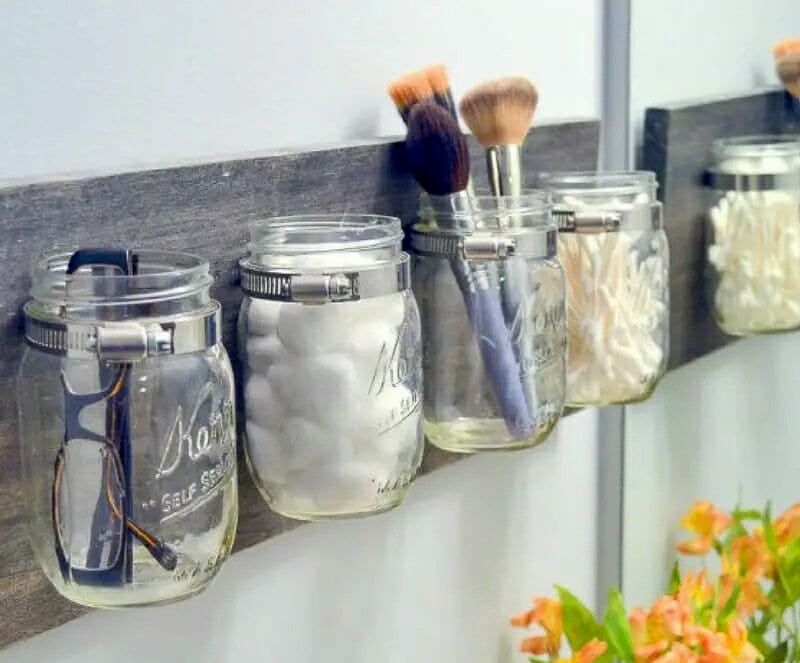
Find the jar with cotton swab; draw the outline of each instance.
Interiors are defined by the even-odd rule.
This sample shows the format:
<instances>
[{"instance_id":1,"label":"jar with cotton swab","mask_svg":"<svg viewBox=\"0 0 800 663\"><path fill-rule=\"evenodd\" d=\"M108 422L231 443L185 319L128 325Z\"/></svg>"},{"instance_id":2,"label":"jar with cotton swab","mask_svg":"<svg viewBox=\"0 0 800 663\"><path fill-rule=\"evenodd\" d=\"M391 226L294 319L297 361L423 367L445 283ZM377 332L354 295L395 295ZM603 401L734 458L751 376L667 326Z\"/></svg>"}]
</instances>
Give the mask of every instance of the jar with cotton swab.
<instances>
[{"instance_id":1,"label":"jar with cotton swab","mask_svg":"<svg viewBox=\"0 0 800 663\"><path fill-rule=\"evenodd\" d=\"M736 336L785 331L800 328L800 139L796 136L762 135L720 139L712 147L714 165L707 174L707 183L713 191L713 200L708 217L708 257L710 295L714 319L724 332Z\"/></svg>"},{"instance_id":2,"label":"jar with cotton swab","mask_svg":"<svg viewBox=\"0 0 800 663\"><path fill-rule=\"evenodd\" d=\"M244 363L245 455L257 487L274 511L296 519L314 520L365 515L386 511L401 502L422 461L422 365L419 311L410 289L409 256L400 249L403 235L399 219L375 215L337 214L274 218L252 224L248 256L240 262L244 295L238 324Z\"/></svg>"},{"instance_id":3,"label":"jar with cotton swab","mask_svg":"<svg viewBox=\"0 0 800 663\"><path fill-rule=\"evenodd\" d=\"M567 286L567 319L568 341L567 374L567 403L572 406L623 404L642 401L651 395L667 367L669 330L669 249L662 221L662 206L656 199L657 182L653 172L634 171L607 173L584 172L543 174L540 179L542 186L553 193L559 233L559 258L564 268Z\"/></svg>"}]
</instances>

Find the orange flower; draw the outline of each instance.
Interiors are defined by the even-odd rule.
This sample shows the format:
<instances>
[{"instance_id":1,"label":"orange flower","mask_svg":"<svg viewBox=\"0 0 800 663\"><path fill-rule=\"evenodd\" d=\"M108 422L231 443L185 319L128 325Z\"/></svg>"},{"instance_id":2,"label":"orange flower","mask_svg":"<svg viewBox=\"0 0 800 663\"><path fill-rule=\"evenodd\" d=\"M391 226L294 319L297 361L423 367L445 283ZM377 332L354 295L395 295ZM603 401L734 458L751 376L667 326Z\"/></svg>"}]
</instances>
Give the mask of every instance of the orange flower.
<instances>
[{"instance_id":1,"label":"orange flower","mask_svg":"<svg viewBox=\"0 0 800 663\"><path fill-rule=\"evenodd\" d=\"M563 630L561 604L557 599L541 597L534 599L534 608L511 619L511 625L528 628L533 624L537 624L545 631L545 635L531 637L522 642L521 648L523 652L539 655L546 653L555 656L560 651Z\"/></svg>"},{"instance_id":2,"label":"orange flower","mask_svg":"<svg viewBox=\"0 0 800 663\"><path fill-rule=\"evenodd\" d=\"M671 641L683 635L684 629L684 623L688 617L687 612L678 600L671 596L662 596L653 605L646 621L649 642L665 639Z\"/></svg>"},{"instance_id":3,"label":"orange flower","mask_svg":"<svg viewBox=\"0 0 800 663\"><path fill-rule=\"evenodd\" d=\"M539 656L552 653L549 649L549 638L546 636L533 636L522 640L520 647L520 652L531 654L535 656Z\"/></svg>"},{"instance_id":4,"label":"orange flower","mask_svg":"<svg viewBox=\"0 0 800 663\"><path fill-rule=\"evenodd\" d=\"M681 643L674 643L670 650L659 657L652 663L696 663L698 660L698 654L683 644Z\"/></svg>"},{"instance_id":5,"label":"orange flower","mask_svg":"<svg viewBox=\"0 0 800 663\"><path fill-rule=\"evenodd\" d=\"M746 626L741 619L732 619L728 624L726 636L727 646L730 653L730 663L749 663L757 660L761 658L761 654L753 644L749 642Z\"/></svg>"},{"instance_id":6,"label":"orange flower","mask_svg":"<svg viewBox=\"0 0 800 663\"><path fill-rule=\"evenodd\" d=\"M684 644L699 653L698 663L728 663L731 655L728 646L726 635L722 633L715 632L703 626L699 626L692 624L687 629Z\"/></svg>"},{"instance_id":7,"label":"orange flower","mask_svg":"<svg viewBox=\"0 0 800 663\"><path fill-rule=\"evenodd\" d=\"M737 576L747 575L757 580L766 577L771 577L775 571L775 561L767 544L762 530L758 529L751 535L737 537L732 543L729 560L731 570L735 570Z\"/></svg>"},{"instance_id":8,"label":"orange flower","mask_svg":"<svg viewBox=\"0 0 800 663\"><path fill-rule=\"evenodd\" d=\"M711 550L715 537L727 529L733 521L731 517L718 509L709 501L697 501L690 509L681 520L681 525L684 529L697 535L697 538L679 543L677 547L679 552L689 555L704 555Z\"/></svg>"},{"instance_id":9,"label":"orange flower","mask_svg":"<svg viewBox=\"0 0 800 663\"><path fill-rule=\"evenodd\" d=\"M555 663L592 663L607 651L608 645L604 642L596 638L594 638L583 646L568 659L557 659Z\"/></svg>"},{"instance_id":10,"label":"orange flower","mask_svg":"<svg viewBox=\"0 0 800 663\"><path fill-rule=\"evenodd\" d=\"M653 662L663 657L670 650L670 644L668 640L664 639L657 642L642 644L634 648L634 654L635 658L638 663Z\"/></svg>"},{"instance_id":11,"label":"orange flower","mask_svg":"<svg viewBox=\"0 0 800 663\"><path fill-rule=\"evenodd\" d=\"M697 573L686 572L681 579L681 583L676 593L676 598L685 613L691 614L694 610L695 606L703 605L713 598L714 594L714 589L708 582L705 571L701 571Z\"/></svg>"},{"instance_id":12,"label":"orange flower","mask_svg":"<svg viewBox=\"0 0 800 663\"><path fill-rule=\"evenodd\" d=\"M774 528L777 542L780 547L786 546L789 542L800 534L800 503L796 503L789 508L774 521Z\"/></svg>"}]
</instances>

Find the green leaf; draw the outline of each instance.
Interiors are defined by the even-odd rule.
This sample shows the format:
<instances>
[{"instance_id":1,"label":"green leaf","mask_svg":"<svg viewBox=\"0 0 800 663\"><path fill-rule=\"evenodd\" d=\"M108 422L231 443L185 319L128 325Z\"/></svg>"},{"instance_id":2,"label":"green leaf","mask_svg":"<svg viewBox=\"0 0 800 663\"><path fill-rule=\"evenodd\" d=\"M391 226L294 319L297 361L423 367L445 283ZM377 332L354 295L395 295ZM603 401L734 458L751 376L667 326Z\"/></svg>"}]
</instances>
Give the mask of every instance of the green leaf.
<instances>
[{"instance_id":1,"label":"green leaf","mask_svg":"<svg viewBox=\"0 0 800 663\"><path fill-rule=\"evenodd\" d=\"M791 604L800 599L800 536L789 544L778 560L778 569L781 582L786 593L786 598L789 604Z\"/></svg>"},{"instance_id":2,"label":"green leaf","mask_svg":"<svg viewBox=\"0 0 800 663\"><path fill-rule=\"evenodd\" d=\"M771 653L773 649L773 645L767 642L762 633L748 631L748 639L759 651L765 657Z\"/></svg>"},{"instance_id":3,"label":"green leaf","mask_svg":"<svg viewBox=\"0 0 800 663\"><path fill-rule=\"evenodd\" d=\"M605 640L616 655L616 659L630 663L634 663L634 656L632 635L622 597L618 590L612 589L610 593L604 616L604 628Z\"/></svg>"},{"instance_id":4,"label":"green leaf","mask_svg":"<svg viewBox=\"0 0 800 663\"><path fill-rule=\"evenodd\" d=\"M749 535L747 531L740 522L736 521L728 530L722 542L721 550L719 547L715 546L716 550L720 555L722 551L728 551L731 549L733 541L740 537Z\"/></svg>"},{"instance_id":5,"label":"green leaf","mask_svg":"<svg viewBox=\"0 0 800 663\"><path fill-rule=\"evenodd\" d=\"M772 522L771 509L771 504L769 501L762 516L762 524L764 532L765 540L770 551L775 555L777 555L777 543Z\"/></svg>"},{"instance_id":6,"label":"green leaf","mask_svg":"<svg viewBox=\"0 0 800 663\"><path fill-rule=\"evenodd\" d=\"M549 663L551 662L547 659L533 657L529 657L529 663Z\"/></svg>"},{"instance_id":7,"label":"green leaf","mask_svg":"<svg viewBox=\"0 0 800 663\"><path fill-rule=\"evenodd\" d=\"M668 591L670 595L676 594L680 586L681 581L681 577L679 565L679 562L676 560L672 568L670 578L669 587Z\"/></svg>"},{"instance_id":8,"label":"green leaf","mask_svg":"<svg viewBox=\"0 0 800 663\"><path fill-rule=\"evenodd\" d=\"M746 520L758 521L762 520L762 513L755 509L740 509L736 508L731 514L734 519L741 521L748 521Z\"/></svg>"},{"instance_id":9,"label":"green leaf","mask_svg":"<svg viewBox=\"0 0 800 663\"><path fill-rule=\"evenodd\" d=\"M562 618L564 633L572 651L576 652L584 645L595 637L602 637L603 630L596 620L591 610L576 597L566 589L560 586L555 586L560 600L562 608Z\"/></svg>"},{"instance_id":10,"label":"green leaf","mask_svg":"<svg viewBox=\"0 0 800 663\"><path fill-rule=\"evenodd\" d=\"M777 646L768 653L763 660L762 663L785 663L788 652L788 641L784 641Z\"/></svg>"},{"instance_id":11,"label":"green leaf","mask_svg":"<svg viewBox=\"0 0 800 663\"><path fill-rule=\"evenodd\" d=\"M741 587L737 582L730 596L721 609L718 616L719 621L723 622L734 613L736 608L741 591Z\"/></svg>"}]
</instances>

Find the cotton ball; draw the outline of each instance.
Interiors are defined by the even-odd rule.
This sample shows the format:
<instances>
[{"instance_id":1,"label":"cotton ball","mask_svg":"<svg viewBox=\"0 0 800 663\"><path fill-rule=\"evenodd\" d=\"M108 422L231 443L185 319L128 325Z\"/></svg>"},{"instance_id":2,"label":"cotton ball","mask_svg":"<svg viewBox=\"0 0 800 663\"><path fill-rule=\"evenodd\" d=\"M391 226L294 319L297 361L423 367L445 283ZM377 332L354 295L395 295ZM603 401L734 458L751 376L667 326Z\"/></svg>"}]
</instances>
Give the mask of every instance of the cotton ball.
<instances>
[{"instance_id":1,"label":"cotton ball","mask_svg":"<svg viewBox=\"0 0 800 663\"><path fill-rule=\"evenodd\" d=\"M399 329L392 326L380 320L372 320L355 325L351 328L350 332L341 349L348 356L352 358L358 387L366 394L373 386L373 382L382 380L399 340Z\"/></svg>"},{"instance_id":2,"label":"cotton ball","mask_svg":"<svg viewBox=\"0 0 800 663\"><path fill-rule=\"evenodd\" d=\"M379 320L392 327L396 327L402 324L406 313L406 300L403 293L396 293L388 295L361 300L352 305L352 311L354 319L363 320Z\"/></svg>"},{"instance_id":3,"label":"cotton ball","mask_svg":"<svg viewBox=\"0 0 800 663\"><path fill-rule=\"evenodd\" d=\"M285 415L285 410L267 378L261 375L253 374L246 380L245 393L245 409L247 421L252 421L265 428L277 428Z\"/></svg>"},{"instance_id":4,"label":"cotton ball","mask_svg":"<svg viewBox=\"0 0 800 663\"><path fill-rule=\"evenodd\" d=\"M326 354L296 360L287 364L276 364L270 369L268 376L274 388L286 405L296 412L301 412L312 421L339 429L347 429L359 425L363 401L367 396L365 389L358 389L359 384L353 362L344 354Z\"/></svg>"},{"instance_id":5,"label":"cotton ball","mask_svg":"<svg viewBox=\"0 0 800 663\"><path fill-rule=\"evenodd\" d=\"M286 443L272 431L262 427L252 421L248 421L246 425L246 433L247 441L246 446L247 454L254 471L260 480L266 483L281 483L285 482L288 465L287 459L288 451L285 447Z\"/></svg>"},{"instance_id":6,"label":"cotton ball","mask_svg":"<svg viewBox=\"0 0 800 663\"><path fill-rule=\"evenodd\" d=\"M283 437L286 445L288 466L291 471L335 464L337 455L339 451L335 441L329 433L317 424L305 418L299 417L291 417L284 422Z\"/></svg>"},{"instance_id":7,"label":"cotton ball","mask_svg":"<svg viewBox=\"0 0 800 663\"><path fill-rule=\"evenodd\" d=\"M260 374L265 375L270 367L276 363L285 360L286 356L286 351L279 338L275 335L260 337L262 336L249 337L246 341L246 350L247 364L250 370Z\"/></svg>"},{"instance_id":8,"label":"cotton ball","mask_svg":"<svg viewBox=\"0 0 800 663\"><path fill-rule=\"evenodd\" d=\"M247 313L247 330L250 335L268 336L276 331L281 310L282 304L278 302L255 298L250 298L249 307Z\"/></svg>"},{"instance_id":9,"label":"cotton ball","mask_svg":"<svg viewBox=\"0 0 800 663\"><path fill-rule=\"evenodd\" d=\"M337 348L348 332L345 319L347 303L338 303L326 305L317 305L293 303L287 303L282 307L278 324L278 336L283 345L292 353L304 356L323 353Z\"/></svg>"}]
</instances>

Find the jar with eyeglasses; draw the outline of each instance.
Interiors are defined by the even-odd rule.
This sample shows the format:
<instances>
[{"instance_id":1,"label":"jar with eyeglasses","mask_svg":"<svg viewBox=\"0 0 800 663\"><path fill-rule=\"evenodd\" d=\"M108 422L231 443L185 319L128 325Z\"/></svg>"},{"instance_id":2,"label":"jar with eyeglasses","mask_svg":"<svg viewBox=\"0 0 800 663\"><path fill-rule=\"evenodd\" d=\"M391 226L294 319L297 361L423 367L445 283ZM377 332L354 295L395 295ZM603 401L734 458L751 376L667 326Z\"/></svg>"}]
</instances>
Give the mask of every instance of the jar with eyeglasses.
<instances>
[{"instance_id":1,"label":"jar with eyeglasses","mask_svg":"<svg viewBox=\"0 0 800 663\"><path fill-rule=\"evenodd\" d=\"M18 373L19 423L24 497L33 552L49 580L61 594L74 602L93 607L124 607L172 602L203 591L231 551L237 522L237 500L233 373L220 337L220 305L210 297L211 273L207 262L191 255L146 250L84 249L71 253L49 255L34 264L32 295L24 310L27 347Z\"/></svg>"}]
</instances>

